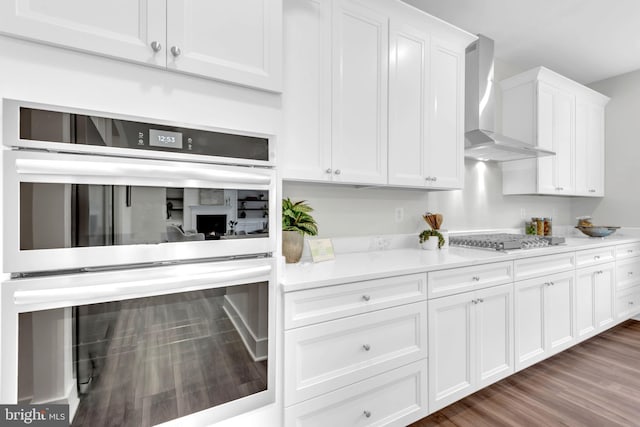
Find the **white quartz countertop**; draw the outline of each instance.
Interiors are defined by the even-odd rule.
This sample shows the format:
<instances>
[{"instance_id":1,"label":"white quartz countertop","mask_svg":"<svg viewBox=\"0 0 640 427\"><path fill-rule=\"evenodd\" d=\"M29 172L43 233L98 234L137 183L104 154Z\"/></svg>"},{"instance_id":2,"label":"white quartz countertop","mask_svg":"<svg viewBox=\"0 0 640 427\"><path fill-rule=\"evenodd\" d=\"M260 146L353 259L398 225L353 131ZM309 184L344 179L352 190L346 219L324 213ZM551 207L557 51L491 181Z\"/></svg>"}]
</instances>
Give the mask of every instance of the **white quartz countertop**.
<instances>
[{"instance_id":1,"label":"white quartz countertop","mask_svg":"<svg viewBox=\"0 0 640 427\"><path fill-rule=\"evenodd\" d=\"M640 241L639 237L620 235L611 235L606 238L568 237L565 244L550 247L502 252L482 249L472 249L456 247L433 251L416 248L404 248L346 253L339 253L334 260L315 263L305 260L295 264L286 264L281 280L283 291L286 292L364 280L452 268L554 254L636 242Z\"/></svg>"}]
</instances>

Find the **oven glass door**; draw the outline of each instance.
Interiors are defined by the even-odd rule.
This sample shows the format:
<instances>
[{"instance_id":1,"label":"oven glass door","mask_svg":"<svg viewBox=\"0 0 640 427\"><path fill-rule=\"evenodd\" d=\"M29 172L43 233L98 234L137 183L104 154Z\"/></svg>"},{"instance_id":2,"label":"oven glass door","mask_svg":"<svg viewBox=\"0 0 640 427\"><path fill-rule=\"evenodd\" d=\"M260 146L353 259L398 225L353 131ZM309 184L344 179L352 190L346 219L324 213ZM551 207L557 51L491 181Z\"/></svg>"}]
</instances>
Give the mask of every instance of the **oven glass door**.
<instances>
[{"instance_id":1,"label":"oven glass door","mask_svg":"<svg viewBox=\"0 0 640 427\"><path fill-rule=\"evenodd\" d=\"M273 211L276 205L274 171L269 169L83 155L19 151L11 151L4 155L4 243L5 254L4 271L10 273L45 271L114 265L270 253L275 244Z\"/></svg>"},{"instance_id":2,"label":"oven glass door","mask_svg":"<svg viewBox=\"0 0 640 427\"><path fill-rule=\"evenodd\" d=\"M207 424L263 405L273 400L272 334L273 302L271 260L258 259L223 263L203 263L103 273L84 273L66 276L25 279L2 284L18 304L3 315L3 320L11 324L18 320L17 382L4 382L15 371L10 360L2 359L4 399L17 391L17 401L28 404L69 403L73 426L149 426L180 418L179 422L190 423L188 417L199 417L197 424ZM109 297L105 292L105 286L115 289ZM11 340L11 336L3 335L3 340Z\"/></svg>"}]
</instances>

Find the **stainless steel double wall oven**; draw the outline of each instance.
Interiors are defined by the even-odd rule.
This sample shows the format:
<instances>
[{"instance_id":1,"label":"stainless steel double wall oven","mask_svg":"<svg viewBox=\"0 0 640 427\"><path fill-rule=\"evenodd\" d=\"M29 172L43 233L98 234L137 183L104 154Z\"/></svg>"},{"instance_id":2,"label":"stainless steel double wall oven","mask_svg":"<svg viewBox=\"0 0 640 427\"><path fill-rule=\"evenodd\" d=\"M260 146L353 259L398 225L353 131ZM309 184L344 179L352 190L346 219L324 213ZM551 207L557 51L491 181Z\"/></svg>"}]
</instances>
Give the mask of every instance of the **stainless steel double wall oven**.
<instances>
[{"instance_id":1,"label":"stainless steel double wall oven","mask_svg":"<svg viewBox=\"0 0 640 427\"><path fill-rule=\"evenodd\" d=\"M0 400L5 403L69 403L73 425L153 425L161 422L207 424L266 404L274 400L274 311L276 179L273 168L272 137L148 119L5 99L3 105L3 271L9 278L2 283L0 330Z\"/></svg>"}]
</instances>

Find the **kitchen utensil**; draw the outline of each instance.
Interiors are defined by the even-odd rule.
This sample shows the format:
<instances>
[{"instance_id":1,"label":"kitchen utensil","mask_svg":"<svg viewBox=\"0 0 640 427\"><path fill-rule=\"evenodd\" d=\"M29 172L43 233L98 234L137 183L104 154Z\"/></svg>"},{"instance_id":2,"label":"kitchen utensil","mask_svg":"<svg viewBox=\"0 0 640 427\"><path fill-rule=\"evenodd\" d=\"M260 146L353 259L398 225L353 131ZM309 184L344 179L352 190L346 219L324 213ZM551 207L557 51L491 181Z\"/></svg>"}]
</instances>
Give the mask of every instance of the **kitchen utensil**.
<instances>
[{"instance_id":1,"label":"kitchen utensil","mask_svg":"<svg viewBox=\"0 0 640 427\"><path fill-rule=\"evenodd\" d=\"M614 233L620 226L576 226L575 228L579 229L583 233L591 237L605 237Z\"/></svg>"},{"instance_id":2,"label":"kitchen utensil","mask_svg":"<svg viewBox=\"0 0 640 427\"><path fill-rule=\"evenodd\" d=\"M433 230L439 230L440 227L443 221L443 216L440 214L433 214L429 212L423 215L424 219Z\"/></svg>"}]
</instances>

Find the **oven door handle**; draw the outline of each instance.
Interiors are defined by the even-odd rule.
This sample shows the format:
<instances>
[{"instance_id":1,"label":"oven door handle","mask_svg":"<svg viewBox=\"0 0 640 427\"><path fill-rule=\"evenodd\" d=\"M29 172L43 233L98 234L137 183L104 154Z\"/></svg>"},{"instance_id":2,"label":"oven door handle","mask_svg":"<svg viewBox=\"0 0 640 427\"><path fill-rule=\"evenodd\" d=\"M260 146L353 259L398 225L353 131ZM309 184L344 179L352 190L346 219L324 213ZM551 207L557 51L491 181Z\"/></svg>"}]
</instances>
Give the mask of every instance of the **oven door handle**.
<instances>
[{"instance_id":1,"label":"oven door handle","mask_svg":"<svg viewBox=\"0 0 640 427\"><path fill-rule=\"evenodd\" d=\"M15 159L15 169L22 182L57 182L64 183L93 182L101 184L111 184L159 181L163 182L170 181L176 185L190 183L189 187L198 186L214 187L222 184L266 186L271 184L273 171L266 169L228 166L224 165L210 165L149 160L118 159L80 155L49 153L30 153L27 157L24 152L20 157Z\"/></svg>"}]
</instances>

